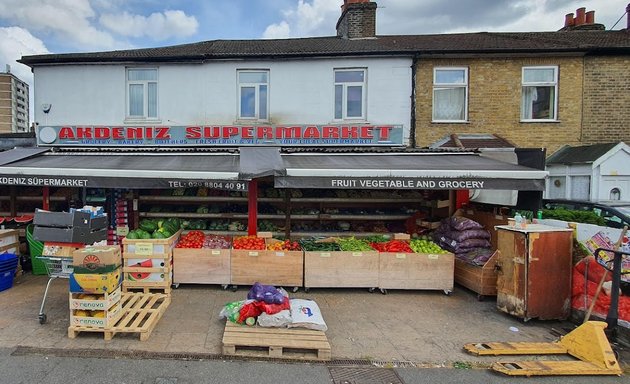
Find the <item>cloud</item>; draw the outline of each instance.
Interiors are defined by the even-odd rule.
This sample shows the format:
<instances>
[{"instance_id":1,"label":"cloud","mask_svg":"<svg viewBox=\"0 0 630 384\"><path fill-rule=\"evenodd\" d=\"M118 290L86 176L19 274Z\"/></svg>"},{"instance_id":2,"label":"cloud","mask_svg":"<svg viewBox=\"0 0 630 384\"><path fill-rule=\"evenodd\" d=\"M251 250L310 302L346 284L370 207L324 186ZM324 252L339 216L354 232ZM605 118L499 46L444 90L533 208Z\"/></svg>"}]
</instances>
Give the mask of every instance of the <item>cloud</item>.
<instances>
[{"instance_id":1,"label":"cloud","mask_svg":"<svg viewBox=\"0 0 630 384\"><path fill-rule=\"evenodd\" d=\"M341 13L341 4L340 0L314 0L310 1L304 0L299 0L297 6L282 11L283 18L280 22L269 25L263 34L263 38L286 38L290 37L329 36L336 34L335 27L337 20Z\"/></svg>"},{"instance_id":2,"label":"cloud","mask_svg":"<svg viewBox=\"0 0 630 384\"><path fill-rule=\"evenodd\" d=\"M1 70L5 71L5 64L11 65L11 73L29 85L30 110L33 111L33 75L29 67L15 61L25 55L45 54L50 53L42 41L35 37L26 29L19 27L0 27L0 60Z\"/></svg>"},{"instance_id":3,"label":"cloud","mask_svg":"<svg viewBox=\"0 0 630 384\"><path fill-rule=\"evenodd\" d=\"M147 16L131 14L126 11L120 14L102 14L99 20L102 25L109 30L120 35L137 38L146 36L156 40L163 40L172 37L185 37L193 35L198 31L199 24L194 16L187 16L182 10L168 10L161 13L157 12Z\"/></svg>"},{"instance_id":4,"label":"cloud","mask_svg":"<svg viewBox=\"0 0 630 384\"><path fill-rule=\"evenodd\" d=\"M69 42L73 42L75 46L83 48L112 48L117 44L109 33L99 30L92 25L95 14L88 0L1 0L0 5L0 18L11 20L11 22L32 31L37 32L53 34Z\"/></svg>"}]
</instances>

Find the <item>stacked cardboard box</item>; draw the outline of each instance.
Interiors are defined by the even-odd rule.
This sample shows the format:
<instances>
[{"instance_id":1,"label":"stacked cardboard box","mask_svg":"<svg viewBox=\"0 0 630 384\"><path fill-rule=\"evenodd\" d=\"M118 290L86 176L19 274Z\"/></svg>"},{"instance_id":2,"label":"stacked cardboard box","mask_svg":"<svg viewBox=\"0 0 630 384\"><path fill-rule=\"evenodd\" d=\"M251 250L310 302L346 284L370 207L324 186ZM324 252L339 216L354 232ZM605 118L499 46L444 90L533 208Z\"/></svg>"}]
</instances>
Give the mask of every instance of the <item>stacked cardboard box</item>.
<instances>
[{"instance_id":1,"label":"stacked cardboard box","mask_svg":"<svg viewBox=\"0 0 630 384\"><path fill-rule=\"evenodd\" d=\"M122 315L122 309L120 305L121 295L122 272L121 268L122 260L119 246L90 246L75 250L72 255L72 265L74 270L70 277L70 327L82 327L105 328L111 327Z\"/></svg>"}]
</instances>

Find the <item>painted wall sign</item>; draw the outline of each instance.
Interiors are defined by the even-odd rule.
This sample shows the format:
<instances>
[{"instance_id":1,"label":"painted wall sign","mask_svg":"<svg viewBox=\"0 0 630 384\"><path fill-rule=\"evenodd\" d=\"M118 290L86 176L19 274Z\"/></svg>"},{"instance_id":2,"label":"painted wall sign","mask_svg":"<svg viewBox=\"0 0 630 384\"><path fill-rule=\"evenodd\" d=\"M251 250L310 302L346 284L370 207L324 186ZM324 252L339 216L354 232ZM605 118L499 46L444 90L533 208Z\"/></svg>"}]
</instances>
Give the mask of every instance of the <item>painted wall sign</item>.
<instances>
[{"instance_id":1,"label":"painted wall sign","mask_svg":"<svg viewBox=\"0 0 630 384\"><path fill-rule=\"evenodd\" d=\"M403 145L403 125L257 125L249 126L223 125L201 126L68 126L42 126L37 128L37 140L39 145L46 146L196 146L236 146L259 145L282 146L398 146Z\"/></svg>"},{"instance_id":2,"label":"painted wall sign","mask_svg":"<svg viewBox=\"0 0 630 384\"><path fill-rule=\"evenodd\" d=\"M0 185L39 186L68 187L113 188L135 188L139 189L158 188L187 188L204 187L213 189L239 191L248 191L248 184L246 181L234 180L200 180L178 179L154 178L133 178L111 177L97 177L91 176L77 177L63 176L59 177L47 176L32 176L0 175Z\"/></svg>"}]
</instances>

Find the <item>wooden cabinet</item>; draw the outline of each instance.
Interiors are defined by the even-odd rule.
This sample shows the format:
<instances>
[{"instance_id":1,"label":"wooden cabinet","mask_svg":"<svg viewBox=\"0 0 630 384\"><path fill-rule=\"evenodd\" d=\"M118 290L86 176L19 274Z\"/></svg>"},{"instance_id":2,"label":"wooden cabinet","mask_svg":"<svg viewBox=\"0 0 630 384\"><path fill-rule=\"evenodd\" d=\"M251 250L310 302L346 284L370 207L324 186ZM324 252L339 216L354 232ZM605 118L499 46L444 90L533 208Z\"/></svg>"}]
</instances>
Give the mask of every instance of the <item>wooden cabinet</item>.
<instances>
[{"instance_id":1,"label":"wooden cabinet","mask_svg":"<svg viewBox=\"0 0 630 384\"><path fill-rule=\"evenodd\" d=\"M566 319L570 315L571 301L572 245L572 230L534 224L530 224L524 229L507 226L497 226L498 246L499 252L497 286L497 308L502 311L521 318L525 321L535 317L542 320L557 319Z\"/></svg>"}]
</instances>

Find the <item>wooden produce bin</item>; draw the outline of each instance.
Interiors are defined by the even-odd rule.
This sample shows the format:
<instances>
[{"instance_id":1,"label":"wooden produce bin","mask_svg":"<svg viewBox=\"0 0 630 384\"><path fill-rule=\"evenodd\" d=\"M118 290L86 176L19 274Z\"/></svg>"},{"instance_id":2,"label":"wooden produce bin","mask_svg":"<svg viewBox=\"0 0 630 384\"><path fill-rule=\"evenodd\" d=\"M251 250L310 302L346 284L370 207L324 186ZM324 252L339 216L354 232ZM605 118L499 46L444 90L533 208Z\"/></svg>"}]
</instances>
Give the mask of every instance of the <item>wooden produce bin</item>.
<instances>
[{"instance_id":1,"label":"wooden produce bin","mask_svg":"<svg viewBox=\"0 0 630 384\"><path fill-rule=\"evenodd\" d=\"M251 285L256 282L269 285L291 287L297 288L303 286L304 251L262 250L253 250L231 249L231 283L234 285ZM266 244L279 241L271 238L266 238Z\"/></svg>"},{"instance_id":2,"label":"wooden produce bin","mask_svg":"<svg viewBox=\"0 0 630 384\"><path fill-rule=\"evenodd\" d=\"M360 288L374 288L378 287L379 277L379 255L377 251L352 252L346 251L334 251L328 252L310 251L305 253L304 262L304 284L305 288L319 287Z\"/></svg>"},{"instance_id":3,"label":"wooden produce bin","mask_svg":"<svg viewBox=\"0 0 630 384\"><path fill-rule=\"evenodd\" d=\"M19 231L15 229L7 229L3 230L0 230L0 253L9 253L19 255L19 249L20 245L19 238Z\"/></svg>"},{"instance_id":4,"label":"wooden produce bin","mask_svg":"<svg viewBox=\"0 0 630 384\"><path fill-rule=\"evenodd\" d=\"M173 282L172 278L173 262L173 250L182 231L180 230L169 238L163 239L123 239L123 293L131 289L139 289L146 293L156 290L166 293L170 293L170 289Z\"/></svg>"},{"instance_id":5,"label":"wooden produce bin","mask_svg":"<svg viewBox=\"0 0 630 384\"><path fill-rule=\"evenodd\" d=\"M385 289L402 289L435 290L442 290L447 294L451 294L454 283L454 256L452 253L436 254L380 252L379 256L378 287L385 293Z\"/></svg>"},{"instance_id":6,"label":"wooden produce bin","mask_svg":"<svg viewBox=\"0 0 630 384\"><path fill-rule=\"evenodd\" d=\"M185 283L202 284L214 284L227 285L231 283L231 249L185 248L173 248L173 284Z\"/></svg>"},{"instance_id":7,"label":"wooden produce bin","mask_svg":"<svg viewBox=\"0 0 630 384\"><path fill-rule=\"evenodd\" d=\"M497 277L498 273L496 267L499 256L497 250L493 254L483 266L477 266L455 258L455 282L477 293L478 295L478 300L482 300L486 296L497 296Z\"/></svg>"}]
</instances>

